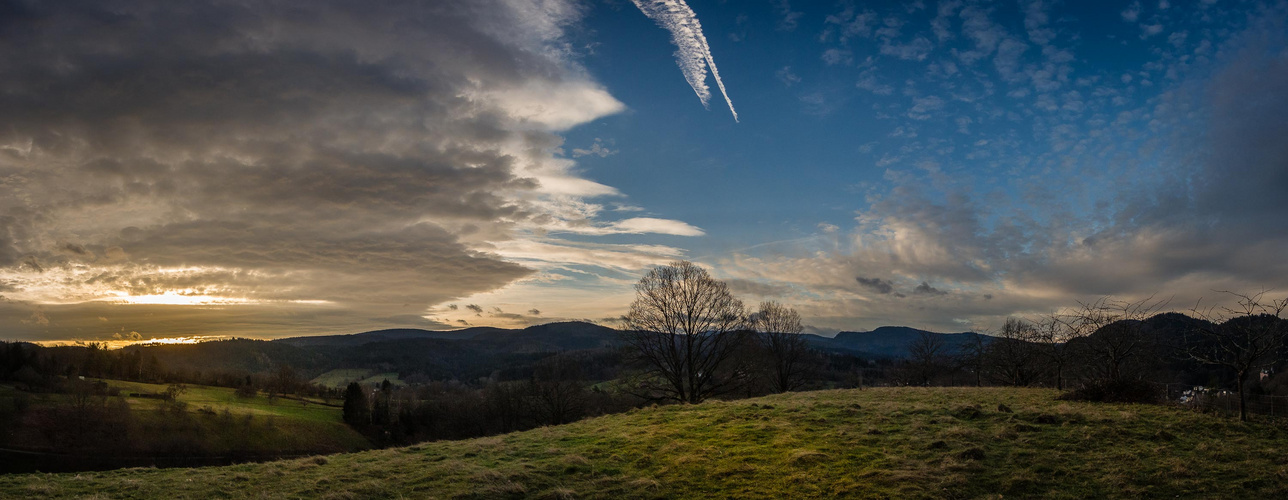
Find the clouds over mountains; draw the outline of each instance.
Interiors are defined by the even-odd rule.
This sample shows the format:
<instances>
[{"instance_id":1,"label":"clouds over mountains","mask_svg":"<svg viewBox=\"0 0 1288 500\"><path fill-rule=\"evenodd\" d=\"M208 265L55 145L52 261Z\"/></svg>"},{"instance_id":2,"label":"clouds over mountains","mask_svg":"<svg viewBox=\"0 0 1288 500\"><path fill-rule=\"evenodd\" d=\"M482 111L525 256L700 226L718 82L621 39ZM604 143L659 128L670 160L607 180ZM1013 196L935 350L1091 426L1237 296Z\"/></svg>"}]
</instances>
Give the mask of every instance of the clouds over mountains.
<instances>
[{"instance_id":1,"label":"clouds over mountains","mask_svg":"<svg viewBox=\"0 0 1288 500\"><path fill-rule=\"evenodd\" d=\"M321 308L364 317L416 314L432 304L496 288L535 272L495 254L495 243L547 228L585 227L589 233L650 232L701 234L683 222L656 219L604 222L591 198L618 195L618 190L577 176L572 161L555 156L561 130L624 110L624 106L586 75L572 56L563 31L582 15L578 5L562 1L498 2L140 2L0 2L0 203L0 281L10 309L98 300L136 301L145 296L168 296L171 302L216 303L238 300L284 308ZM23 337L39 338L34 326Z\"/></svg>"},{"instance_id":2,"label":"clouds over mountains","mask_svg":"<svg viewBox=\"0 0 1288 500\"><path fill-rule=\"evenodd\" d=\"M828 65L832 73L853 76L861 109L890 132L855 167L884 169L886 184L866 187L849 235L822 234L795 251L727 259L730 277L793 286L808 315L839 328L854 328L854 318L863 318L865 329L891 323L946 329L968 324L989 325L1010 314L1035 314L1098 296L1175 295L1175 306L1184 309L1216 289L1288 289L1288 210L1288 123L1281 118L1288 112L1288 3L1232 8L1207 2L1171 9L1136 3L1109 26L1085 18L1089 11L1037 0L1004 5L948 0L916 6L868 4L861 9L844 5L819 25L822 56L844 50L860 63ZM902 50L925 40L924 50Z\"/></svg>"}]
</instances>

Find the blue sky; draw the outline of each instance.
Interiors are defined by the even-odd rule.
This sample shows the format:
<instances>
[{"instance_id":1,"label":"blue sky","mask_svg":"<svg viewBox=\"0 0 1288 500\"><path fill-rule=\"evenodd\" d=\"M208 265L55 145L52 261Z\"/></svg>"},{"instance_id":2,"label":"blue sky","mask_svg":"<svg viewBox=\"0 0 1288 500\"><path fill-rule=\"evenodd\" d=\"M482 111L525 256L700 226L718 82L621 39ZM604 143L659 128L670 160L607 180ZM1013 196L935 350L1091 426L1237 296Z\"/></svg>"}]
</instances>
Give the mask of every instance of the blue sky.
<instances>
[{"instance_id":1,"label":"blue sky","mask_svg":"<svg viewBox=\"0 0 1288 500\"><path fill-rule=\"evenodd\" d=\"M950 1L901 2L496 0L453 5L390 1L360 7L338 2L197 3L151 8L127 2L0 3L0 112L12 119L0 136L0 313L11 338L31 340L128 340L183 336L275 336L359 331L387 327L520 326L572 318L611 322L633 298L632 283L653 266L688 258L711 270L749 304L773 299L797 308L812 331L823 333L898 324L943 331L988 330L1008 316L1037 316L1101 297L1170 297L1173 310L1220 297L1216 290L1287 290L1288 137L1288 4L1218 0L1140 2ZM678 62L706 43L738 119L710 74L705 108ZM678 53L668 24L687 7L702 25Z\"/></svg>"}]
</instances>

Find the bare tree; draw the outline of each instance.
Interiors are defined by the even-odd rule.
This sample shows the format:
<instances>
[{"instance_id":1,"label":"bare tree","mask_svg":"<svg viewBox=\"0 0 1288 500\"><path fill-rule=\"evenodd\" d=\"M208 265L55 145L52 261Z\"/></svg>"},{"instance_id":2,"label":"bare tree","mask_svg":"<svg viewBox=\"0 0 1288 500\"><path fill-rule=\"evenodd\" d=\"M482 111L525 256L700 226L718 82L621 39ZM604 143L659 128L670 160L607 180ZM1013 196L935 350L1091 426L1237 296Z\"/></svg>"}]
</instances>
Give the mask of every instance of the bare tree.
<instances>
[{"instance_id":1,"label":"bare tree","mask_svg":"<svg viewBox=\"0 0 1288 500\"><path fill-rule=\"evenodd\" d=\"M1086 345L1088 366L1093 374L1103 380L1124 380L1138 374L1156 347L1155 340L1146 328L1145 321L1166 306L1167 300L1155 300L1152 296L1136 301L1117 301L1107 297L1090 303L1081 303L1070 324L1080 332L1086 332L1086 341L1080 343Z\"/></svg>"},{"instance_id":2,"label":"bare tree","mask_svg":"<svg viewBox=\"0 0 1288 500\"><path fill-rule=\"evenodd\" d=\"M703 269L687 261L678 261L652 270L636 284L636 298L624 319L626 341L641 360L646 363L661 383L647 384L645 389L683 403L697 403L730 389L737 379L725 366L745 340L747 322L743 303L731 295L726 284L713 278Z\"/></svg>"},{"instance_id":3,"label":"bare tree","mask_svg":"<svg viewBox=\"0 0 1288 500\"><path fill-rule=\"evenodd\" d=\"M773 370L771 384L773 391L779 393L786 392L799 388L803 382L809 348L806 339L800 334L803 330L798 313L793 309L772 301L761 302L759 309L751 318L751 322L772 362Z\"/></svg>"},{"instance_id":4,"label":"bare tree","mask_svg":"<svg viewBox=\"0 0 1288 500\"><path fill-rule=\"evenodd\" d=\"M912 378L917 385L929 385L934 378L938 375L944 366L944 341L940 334L928 332L921 332L918 338L910 343L908 347L912 372Z\"/></svg>"},{"instance_id":5,"label":"bare tree","mask_svg":"<svg viewBox=\"0 0 1288 500\"><path fill-rule=\"evenodd\" d=\"M1063 391L1066 379L1065 373L1079 358L1081 346L1078 341L1091 333L1079 327L1079 323L1072 317L1054 314L1042 318L1035 324L1036 332L1036 340L1041 343L1040 352L1048 363L1050 368L1054 373L1057 389Z\"/></svg>"},{"instance_id":6,"label":"bare tree","mask_svg":"<svg viewBox=\"0 0 1288 500\"><path fill-rule=\"evenodd\" d=\"M1200 310L1197 306L1191 310L1196 316L1207 321L1207 325L1197 326L1194 332L1199 338L1193 343L1186 341L1188 355L1199 362L1229 368L1235 373L1240 406L1240 420L1247 421L1245 382L1249 376L1274 362L1288 335L1288 322L1281 317L1288 305L1288 298L1263 302L1264 292L1250 294L1222 291L1236 298L1237 305L1233 307L1216 307Z\"/></svg>"},{"instance_id":7,"label":"bare tree","mask_svg":"<svg viewBox=\"0 0 1288 500\"><path fill-rule=\"evenodd\" d=\"M960 368L964 368L974 375L975 383L977 387L982 386L983 376L986 368L987 338L984 334L974 332L970 339L960 347L959 351L954 358L955 365Z\"/></svg>"},{"instance_id":8,"label":"bare tree","mask_svg":"<svg viewBox=\"0 0 1288 500\"><path fill-rule=\"evenodd\" d=\"M1035 382L1041 374L1040 355L1037 344L1038 331L1032 323L1018 318L1008 318L986 348L985 358L987 364L1000 383L1016 386L1028 386Z\"/></svg>"},{"instance_id":9,"label":"bare tree","mask_svg":"<svg viewBox=\"0 0 1288 500\"><path fill-rule=\"evenodd\" d=\"M529 382L529 389L535 414L543 425L560 425L580 419L585 413L587 396L582 375L576 360L566 355L557 355L537 365Z\"/></svg>"}]
</instances>

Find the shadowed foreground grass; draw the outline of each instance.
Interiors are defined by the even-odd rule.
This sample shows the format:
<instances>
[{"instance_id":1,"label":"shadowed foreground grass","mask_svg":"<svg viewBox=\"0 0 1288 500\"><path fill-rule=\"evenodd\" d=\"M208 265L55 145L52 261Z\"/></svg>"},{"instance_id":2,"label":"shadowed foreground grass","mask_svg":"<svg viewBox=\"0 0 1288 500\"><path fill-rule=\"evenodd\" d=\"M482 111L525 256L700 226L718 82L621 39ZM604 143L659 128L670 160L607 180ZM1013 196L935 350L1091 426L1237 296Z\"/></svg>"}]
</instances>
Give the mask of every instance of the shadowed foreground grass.
<instances>
[{"instance_id":1,"label":"shadowed foreground grass","mask_svg":"<svg viewBox=\"0 0 1288 500\"><path fill-rule=\"evenodd\" d=\"M0 497L25 497L290 498L495 498L518 497L556 498L769 497L950 498L1002 497L1101 498L1175 497L1288 498L1288 434L1268 424L1249 424L1168 407L1060 402L1050 390L986 388L891 388L800 393L747 400L654 408L495 437L269 463L195 469L136 469L96 473L0 476Z\"/></svg>"}]
</instances>

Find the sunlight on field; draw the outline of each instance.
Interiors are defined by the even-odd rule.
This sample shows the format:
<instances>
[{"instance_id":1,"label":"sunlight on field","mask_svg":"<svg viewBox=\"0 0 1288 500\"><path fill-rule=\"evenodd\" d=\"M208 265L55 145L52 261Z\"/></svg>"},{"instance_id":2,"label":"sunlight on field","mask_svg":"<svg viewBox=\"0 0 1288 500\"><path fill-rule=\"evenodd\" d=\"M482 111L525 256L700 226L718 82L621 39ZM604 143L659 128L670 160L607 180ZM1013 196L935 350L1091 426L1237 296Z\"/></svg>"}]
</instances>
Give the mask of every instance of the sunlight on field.
<instances>
[{"instance_id":1,"label":"sunlight on field","mask_svg":"<svg viewBox=\"0 0 1288 500\"><path fill-rule=\"evenodd\" d=\"M277 398L273 400L262 394L251 397L238 397L233 389L229 388L202 386L187 386L175 399L187 404L188 411L200 411L204 410L219 412L226 410L235 415L249 415L282 417L306 421L332 423L343 425L339 408L325 405L339 403L306 398L294 399ZM123 397L129 394L160 394L166 392L168 385L111 380L105 380L109 386L120 389ZM149 398L129 397L128 401L136 408L154 408L160 404L158 400Z\"/></svg>"},{"instance_id":2,"label":"sunlight on field","mask_svg":"<svg viewBox=\"0 0 1288 500\"><path fill-rule=\"evenodd\" d=\"M280 497L382 498L386 497L793 498L869 497L874 498L1072 498L1223 497L1236 490L1248 498L1284 498L1288 486L1276 479L1288 472L1288 435L1271 425L1243 423L1173 407L1057 401L1053 390L994 388L883 388L794 393L753 399L655 407L500 436L278 462L180 470L131 470L114 472L0 477L0 496L34 492L46 497L73 497L120 490L141 498L256 497L269 490Z\"/></svg>"}]
</instances>

